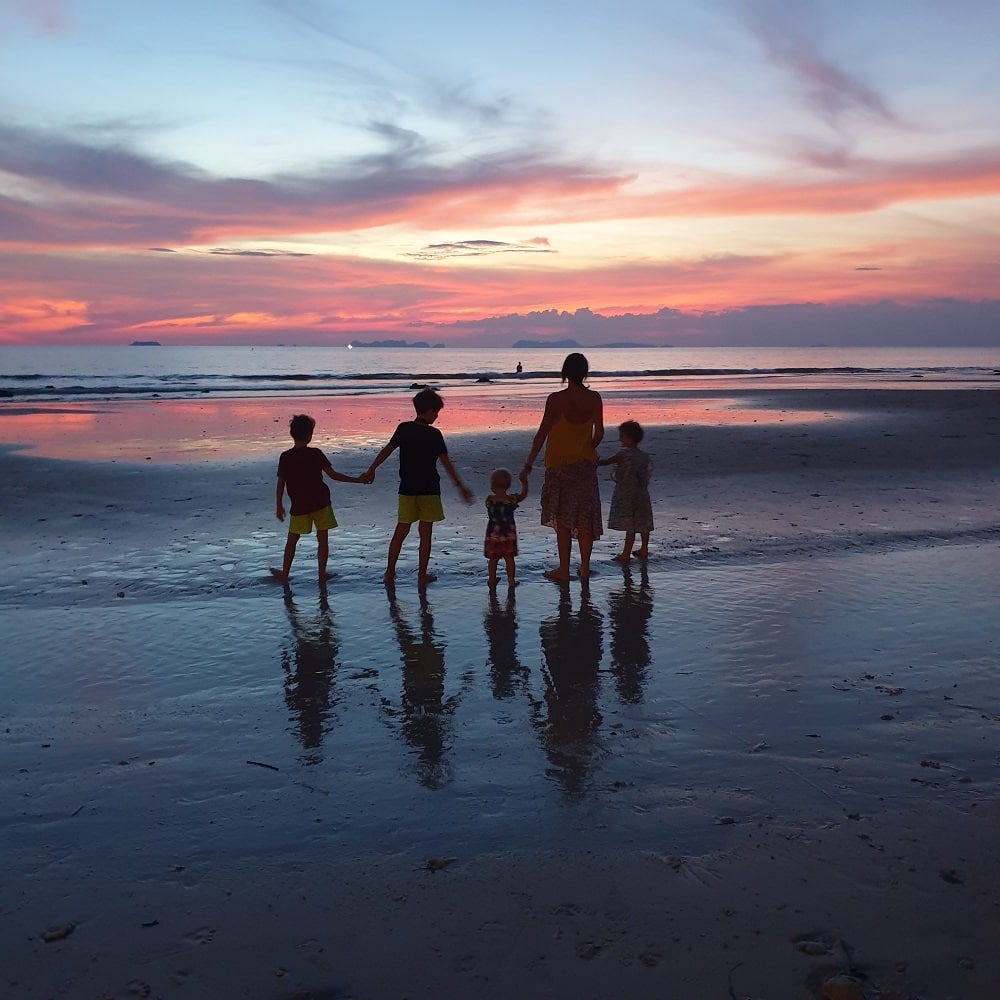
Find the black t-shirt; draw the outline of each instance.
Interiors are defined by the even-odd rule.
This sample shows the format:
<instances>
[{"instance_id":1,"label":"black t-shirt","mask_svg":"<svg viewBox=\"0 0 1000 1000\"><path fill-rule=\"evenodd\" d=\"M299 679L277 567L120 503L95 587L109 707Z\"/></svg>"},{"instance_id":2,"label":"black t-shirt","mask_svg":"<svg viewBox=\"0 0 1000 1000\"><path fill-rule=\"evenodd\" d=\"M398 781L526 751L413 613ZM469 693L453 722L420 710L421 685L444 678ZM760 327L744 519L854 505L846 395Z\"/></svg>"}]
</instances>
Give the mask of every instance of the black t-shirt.
<instances>
[{"instance_id":1,"label":"black t-shirt","mask_svg":"<svg viewBox=\"0 0 1000 1000\"><path fill-rule=\"evenodd\" d=\"M399 469L400 479L399 494L404 495L431 495L440 494L440 477L437 470L437 459L447 451L443 436L439 430L420 420L400 422L390 440L390 445L399 448Z\"/></svg>"},{"instance_id":2,"label":"black t-shirt","mask_svg":"<svg viewBox=\"0 0 1000 1000\"><path fill-rule=\"evenodd\" d=\"M332 502L329 488L323 477L323 470L330 464L321 450L309 446L290 449L280 454L277 475L284 478L287 491L291 501L290 510L291 515L308 514L324 508Z\"/></svg>"}]
</instances>

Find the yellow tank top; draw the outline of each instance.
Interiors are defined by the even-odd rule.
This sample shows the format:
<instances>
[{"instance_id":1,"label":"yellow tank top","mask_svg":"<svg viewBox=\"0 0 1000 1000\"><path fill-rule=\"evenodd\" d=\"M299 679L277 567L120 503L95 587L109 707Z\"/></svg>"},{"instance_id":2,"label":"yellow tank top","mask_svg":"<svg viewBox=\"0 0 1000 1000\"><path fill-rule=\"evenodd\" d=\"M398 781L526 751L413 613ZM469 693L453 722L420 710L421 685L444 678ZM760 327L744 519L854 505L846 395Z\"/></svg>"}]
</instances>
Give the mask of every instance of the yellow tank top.
<instances>
[{"instance_id":1,"label":"yellow tank top","mask_svg":"<svg viewBox=\"0 0 1000 1000\"><path fill-rule=\"evenodd\" d=\"M570 465L583 460L596 463L596 453L591 444L593 433L593 421L589 420L579 423L570 422L561 413L547 435L545 458L545 467L550 468Z\"/></svg>"}]
</instances>

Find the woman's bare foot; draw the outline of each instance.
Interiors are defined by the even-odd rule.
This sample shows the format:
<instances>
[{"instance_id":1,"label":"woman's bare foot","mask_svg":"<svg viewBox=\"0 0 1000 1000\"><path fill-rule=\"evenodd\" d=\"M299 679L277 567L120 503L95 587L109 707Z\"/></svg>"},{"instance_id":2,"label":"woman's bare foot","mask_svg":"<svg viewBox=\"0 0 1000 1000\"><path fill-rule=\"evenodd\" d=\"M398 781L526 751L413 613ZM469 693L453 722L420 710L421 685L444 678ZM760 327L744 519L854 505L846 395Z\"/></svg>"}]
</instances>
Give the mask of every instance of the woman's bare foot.
<instances>
[{"instance_id":1,"label":"woman's bare foot","mask_svg":"<svg viewBox=\"0 0 1000 1000\"><path fill-rule=\"evenodd\" d=\"M488 587L492 588L496 587L499 582L497 576L492 576L487 579Z\"/></svg>"},{"instance_id":2,"label":"woman's bare foot","mask_svg":"<svg viewBox=\"0 0 1000 1000\"><path fill-rule=\"evenodd\" d=\"M610 560L620 563L624 563L630 561L631 556L623 552L615 555Z\"/></svg>"},{"instance_id":3,"label":"woman's bare foot","mask_svg":"<svg viewBox=\"0 0 1000 1000\"><path fill-rule=\"evenodd\" d=\"M578 571L578 577L582 580L588 580L593 577L598 575L597 572L589 568L585 570L581 567Z\"/></svg>"},{"instance_id":4,"label":"woman's bare foot","mask_svg":"<svg viewBox=\"0 0 1000 1000\"><path fill-rule=\"evenodd\" d=\"M273 578L282 582L287 582L289 576L282 570L271 566L270 571Z\"/></svg>"},{"instance_id":5,"label":"woman's bare foot","mask_svg":"<svg viewBox=\"0 0 1000 1000\"><path fill-rule=\"evenodd\" d=\"M319 582L322 583L335 578L338 575L333 571L325 571L319 575Z\"/></svg>"},{"instance_id":6,"label":"woman's bare foot","mask_svg":"<svg viewBox=\"0 0 1000 1000\"><path fill-rule=\"evenodd\" d=\"M507 582L508 588L514 588L518 585L518 581L513 578L509 578Z\"/></svg>"},{"instance_id":7,"label":"woman's bare foot","mask_svg":"<svg viewBox=\"0 0 1000 1000\"><path fill-rule=\"evenodd\" d=\"M647 559L649 554L647 549L640 549L634 553L637 558L642 559Z\"/></svg>"},{"instance_id":8,"label":"woman's bare foot","mask_svg":"<svg viewBox=\"0 0 1000 1000\"><path fill-rule=\"evenodd\" d=\"M383 575L382 582L387 585L392 585L395 581L395 570L387 570Z\"/></svg>"},{"instance_id":9,"label":"woman's bare foot","mask_svg":"<svg viewBox=\"0 0 1000 1000\"><path fill-rule=\"evenodd\" d=\"M554 582L564 583L569 581L569 574L557 569L544 572L543 576L547 579Z\"/></svg>"},{"instance_id":10,"label":"woman's bare foot","mask_svg":"<svg viewBox=\"0 0 1000 1000\"><path fill-rule=\"evenodd\" d=\"M418 586L424 586L437 580L437 575L433 573L418 574Z\"/></svg>"}]
</instances>

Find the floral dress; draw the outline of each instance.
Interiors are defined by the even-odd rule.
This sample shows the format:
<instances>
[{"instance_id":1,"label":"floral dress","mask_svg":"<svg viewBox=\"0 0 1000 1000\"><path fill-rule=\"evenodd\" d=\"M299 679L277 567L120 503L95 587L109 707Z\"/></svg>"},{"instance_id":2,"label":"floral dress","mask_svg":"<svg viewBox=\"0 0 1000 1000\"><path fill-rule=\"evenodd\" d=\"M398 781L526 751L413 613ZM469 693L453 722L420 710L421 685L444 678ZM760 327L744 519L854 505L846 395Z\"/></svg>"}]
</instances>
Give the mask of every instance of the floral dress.
<instances>
[{"instance_id":1,"label":"floral dress","mask_svg":"<svg viewBox=\"0 0 1000 1000\"><path fill-rule=\"evenodd\" d=\"M488 496L485 501L488 518L484 546L484 554L487 558L517 556L517 534L514 513L518 506L518 502L508 497L503 500L498 500Z\"/></svg>"},{"instance_id":2,"label":"floral dress","mask_svg":"<svg viewBox=\"0 0 1000 1000\"><path fill-rule=\"evenodd\" d=\"M648 486L652 472L652 463L649 456L637 448L624 448L619 453L620 459L614 472L615 485L608 517L608 525L610 529L640 533L653 530L653 520Z\"/></svg>"}]
</instances>

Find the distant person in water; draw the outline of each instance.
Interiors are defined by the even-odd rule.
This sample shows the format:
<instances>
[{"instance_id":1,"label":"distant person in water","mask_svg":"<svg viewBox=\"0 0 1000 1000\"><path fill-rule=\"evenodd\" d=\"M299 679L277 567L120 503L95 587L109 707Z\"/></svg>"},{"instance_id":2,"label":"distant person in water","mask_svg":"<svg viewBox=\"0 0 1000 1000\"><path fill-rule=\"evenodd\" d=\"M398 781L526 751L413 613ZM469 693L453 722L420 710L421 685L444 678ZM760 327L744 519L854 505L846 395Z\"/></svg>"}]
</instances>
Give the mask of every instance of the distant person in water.
<instances>
[{"instance_id":1,"label":"distant person in water","mask_svg":"<svg viewBox=\"0 0 1000 1000\"><path fill-rule=\"evenodd\" d=\"M572 539L577 539L580 558L579 577L585 580L591 576L590 561L594 541L602 535L601 507L596 466L597 458L596 449L604 435L602 396L584 384L589 374L589 364L584 354L572 353L565 358L561 373L565 388L548 396L543 415L522 472L528 475L538 454L545 445L545 474L541 495L541 524L555 529L558 554L558 566L544 574L550 580L564 582L569 580Z\"/></svg>"},{"instance_id":2,"label":"distant person in water","mask_svg":"<svg viewBox=\"0 0 1000 1000\"><path fill-rule=\"evenodd\" d=\"M520 374L521 373L523 372L523 368L521 362L518 362L516 366L516 373Z\"/></svg>"},{"instance_id":3,"label":"distant person in water","mask_svg":"<svg viewBox=\"0 0 1000 1000\"><path fill-rule=\"evenodd\" d=\"M419 541L418 554L418 585L423 586L437 578L429 572L433 524L444 519L438 469L439 461L452 480L464 502L470 503L473 495L461 480L448 455L443 435L433 426L444 406L442 396L426 387L412 398L416 416L414 420L400 423L387 444L378 454L363 477L367 481L373 481L376 469L398 448L400 481L398 503L398 521L388 547L387 566L382 580L387 584L393 584L399 555L413 523L418 522Z\"/></svg>"},{"instance_id":4,"label":"distant person in water","mask_svg":"<svg viewBox=\"0 0 1000 1000\"><path fill-rule=\"evenodd\" d=\"M505 564L508 586L514 588L517 584L515 577L515 558L518 552L515 510L528 494L528 476L523 470L519 477L522 489L518 494L510 494L512 476L508 470L502 468L494 470L490 477L490 494L485 501L488 518L484 544L484 554L488 561L488 583L491 588L498 584L498 566L501 558Z\"/></svg>"},{"instance_id":5,"label":"distant person in water","mask_svg":"<svg viewBox=\"0 0 1000 1000\"><path fill-rule=\"evenodd\" d=\"M335 481L359 484L372 481L361 477L352 477L336 471L321 450L310 446L315 427L315 419L300 413L290 420L290 433L295 445L281 454L278 462L276 493L276 515L279 521L285 521L284 493L287 489L290 500L289 525L281 568L271 568L272 576L281 581L288 581L300 536L316 530L317 543L318 576L321 583L331 576L327 570L329 550L328 533L337 523L331 504L331 493L322 476Z\"/></svg>"},{"instance_id":6,"label":"distant person in water","mask_svg":"<svg viewBox=\"0 0 1000 1000\"><path fill-rule=\"evenodd\" d=\"M599 466L615 465L614 475L615 485L608 517L608 528L625 532L623 550L611 558L618 562L628 562L631 557L636 534L640 535L641 547L633 553L642 560L648 557L649 536L654 524L648 487L652 472L652 462L649 455L638 448L645 434L639 422L628 420L618 426L621 449L609 458L598 461Z\"/></svg>"}]
</instances>

